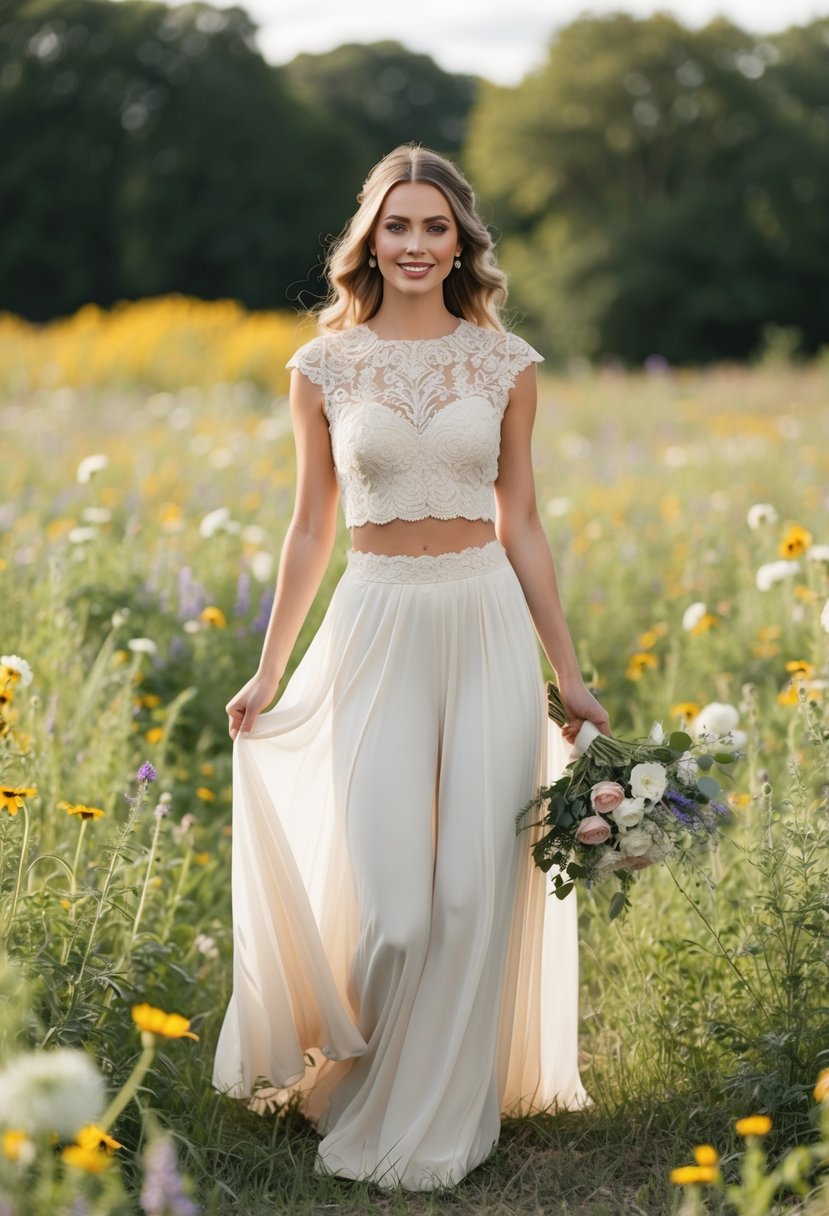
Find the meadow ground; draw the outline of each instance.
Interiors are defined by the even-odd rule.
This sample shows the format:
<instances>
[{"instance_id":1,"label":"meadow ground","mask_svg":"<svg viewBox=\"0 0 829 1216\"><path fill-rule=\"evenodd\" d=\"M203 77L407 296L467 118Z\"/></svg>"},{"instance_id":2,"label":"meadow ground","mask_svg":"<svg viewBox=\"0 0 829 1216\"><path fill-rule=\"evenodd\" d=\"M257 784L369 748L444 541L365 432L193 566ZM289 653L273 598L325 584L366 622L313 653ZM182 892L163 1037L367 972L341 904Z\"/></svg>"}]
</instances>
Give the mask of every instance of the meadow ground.
<instances>
[{"instance_id":1,"label":"meadow ground","mask_svg":"<svg viewBox=\"0 0 829 1216\"><path fill-rule=\"evenodd\" d=\"M735 1186L747 1159L735 1119L767 1112L773 1128L749 1144L774 1162L819 1138L815 1081L829 1062L829 975L827 647L829 635L829 362L801 366L770 360L755 368L549 373L542 364L535 448L538 496L583 671L599 689L616 735L645 735L655 720L676 728L708 702L733 704L747 737L745 757L721 776L730 813L720 847L701 873L654 866L639 877L628 916L608 922L609 885L580 895L581 1076L596 1105L589 1110L507 1122L496 1154L453 1193L400 1196L312 1175L315 1135L294 1111L257 1113L210 1090L211 1055L230 989L230 748L223 706L256 668L293 489L292 447L283 373L201 382L189 366L180 383L99 379L6 376L0 419L6 442L0 551L1 651L27 660L34 678L9 678L0 697L0 890L0 920L8 956L0 971L0 1068L9 1068L23 1051L85 1046L113 1096L144 1061L110 1129L121 1145L100 1172L95 1158L73 1164L33 1132L27 1141L4 1138L0 1162L0 1213L187 1211L185 1197L156 1208L146 1180L164 1171L148 1150L172 1135L179 1164L205 1213L445 1213L600 1216L701 1211L697 1192L672 1185L668 1174L703 1143L716 1145L724 1178ZM829 1200L803 1186L749 1199L706 1188L709 1212L829 1211ZM343 564L348 535L341 529L329 571L299 641L289 674L313 635ZM143 1001L190 1020L161 1026L142 1036L129 1011ZM7 1132L27 1127L26 1095L10 1114L8 1090L0 1119Z\"/></svg>"}]
</instances>

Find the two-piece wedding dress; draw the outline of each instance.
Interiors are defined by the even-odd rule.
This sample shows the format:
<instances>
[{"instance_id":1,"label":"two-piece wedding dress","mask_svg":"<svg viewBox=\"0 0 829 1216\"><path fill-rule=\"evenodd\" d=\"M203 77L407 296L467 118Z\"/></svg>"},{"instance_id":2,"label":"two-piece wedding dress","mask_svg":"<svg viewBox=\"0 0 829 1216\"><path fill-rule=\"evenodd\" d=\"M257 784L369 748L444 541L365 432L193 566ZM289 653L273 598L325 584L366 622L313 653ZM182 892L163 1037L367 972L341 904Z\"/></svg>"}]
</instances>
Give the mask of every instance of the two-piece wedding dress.
<instances>
[{"instance_id":1,"label":"two-piece wedding dress","mask_svg":"<svg viewBox=\"0 0 829 1216\"><path fill-rule=\"evenodd\" d=\"M534 831L515 832L515 816L539 787L562 772L570 753L558 727L548 719L536 637L518 578L498 541L442 555L388 556L352 551L319 629L277 703L233 747L233 991L216 1048L212 1085L236 1098L249 1097L258 1078L302 1095L303 1109L321 1135L315 1170L418 1191L455 1185L496 1147L501 1116L589 1105L578 1071L578 963L576 894L558 902L530 856ZM494 519L501 420L517 373L541 356L516 334L485 329L462 319L452 333L435 339L385 340L364 325L312 338L289 361L322 388L346 524L439 518Z\"/></svg>"}]
</instances>

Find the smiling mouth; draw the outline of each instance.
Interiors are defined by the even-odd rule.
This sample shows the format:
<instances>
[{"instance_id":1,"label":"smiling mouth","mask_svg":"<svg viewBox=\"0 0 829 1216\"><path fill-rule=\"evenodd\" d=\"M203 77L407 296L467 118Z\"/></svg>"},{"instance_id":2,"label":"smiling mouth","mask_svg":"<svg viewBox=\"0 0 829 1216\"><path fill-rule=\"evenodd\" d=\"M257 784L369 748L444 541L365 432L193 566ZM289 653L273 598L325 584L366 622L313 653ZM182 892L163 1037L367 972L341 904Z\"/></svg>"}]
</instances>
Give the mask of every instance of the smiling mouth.
<instances>
[{"instance_id":1,"label":"smiling mouth","mask_svg":"<svg viewBox=\"0 0 829 1216\"><path fill-rule=\"evenodd\" d=\"M424 272L432 267L433 264L404 263L398 264L401 269L408 270L414 272Z\"/></svg>"}]
</instances>

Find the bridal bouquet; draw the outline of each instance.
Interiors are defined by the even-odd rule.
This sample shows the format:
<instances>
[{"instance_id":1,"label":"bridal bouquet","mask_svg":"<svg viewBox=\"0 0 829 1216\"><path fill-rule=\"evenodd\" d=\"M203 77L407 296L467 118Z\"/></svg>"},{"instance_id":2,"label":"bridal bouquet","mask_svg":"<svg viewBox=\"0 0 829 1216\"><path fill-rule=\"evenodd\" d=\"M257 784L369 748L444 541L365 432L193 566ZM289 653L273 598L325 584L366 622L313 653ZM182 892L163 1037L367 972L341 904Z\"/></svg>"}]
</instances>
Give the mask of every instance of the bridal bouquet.
<instances>
[{"instance_id":1,"label":"bridal bouquet","mask_svg":"<svg viewBox=\"0 0 829 1216\"><path fill-rule=\"evenodd\" d=\"M572 758L562 775L548 787L543 787L516 817L516 828L534 807L545 811L537 825L549 829L533 847L534 862L545 872L556 866L552 887L557 898L565 898L579 879L589 885L614 874L620 886L610 903L609 914L611 920L629 904L628 893L636 879L635 872L670 858L689 859L700 850L716 845L718 828L729 809L717 800L721 785L711 773L714 766L731 766L740 754L734 748L735 732L727 731L718 736L705 732L695 738L680 729L667 736L657 721L646 739L627 741L602 735L593 723L585 721L572 747ZM561 727L568 721L556 685L547 683L549 716Z\"/></svg>"}]
</instances>

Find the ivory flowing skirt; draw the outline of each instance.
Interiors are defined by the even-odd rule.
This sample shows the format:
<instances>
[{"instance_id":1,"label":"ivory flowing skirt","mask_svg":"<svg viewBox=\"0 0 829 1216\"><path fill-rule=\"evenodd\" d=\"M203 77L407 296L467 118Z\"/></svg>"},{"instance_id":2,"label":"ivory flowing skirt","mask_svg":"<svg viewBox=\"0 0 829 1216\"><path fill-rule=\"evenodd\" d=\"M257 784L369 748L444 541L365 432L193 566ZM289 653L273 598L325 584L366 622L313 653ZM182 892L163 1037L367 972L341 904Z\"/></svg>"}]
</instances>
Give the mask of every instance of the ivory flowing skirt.
<instances>
[{"instance_id":1,"label":"ivory flowing skirt","mask_svg":"<svg viewBox=\"0 0 829 1216\"><path fill-rule=\"evenodd\" d=\"M570 753L558 727L548 719L536 638L519 581L499 542L439 556L388 557L351 551L321 626L276 705L233 742L233 991L218 1038L212 1082L217 1090L246 1099L259 1079L301 1094L304 1112L321 1135L314 1170L415 1191L454 1185L490 1155L498 1141L501 1117L591 1105L577 1070L578 960L576 893L559 902L530 856L535 830L515 833L515 816L541 785L563 772Z\"/></svg>"}]
</instances>

